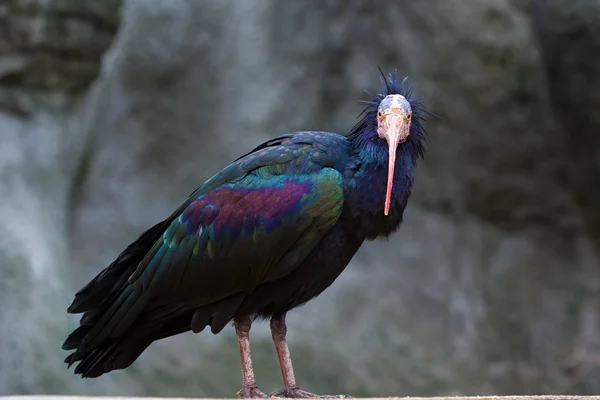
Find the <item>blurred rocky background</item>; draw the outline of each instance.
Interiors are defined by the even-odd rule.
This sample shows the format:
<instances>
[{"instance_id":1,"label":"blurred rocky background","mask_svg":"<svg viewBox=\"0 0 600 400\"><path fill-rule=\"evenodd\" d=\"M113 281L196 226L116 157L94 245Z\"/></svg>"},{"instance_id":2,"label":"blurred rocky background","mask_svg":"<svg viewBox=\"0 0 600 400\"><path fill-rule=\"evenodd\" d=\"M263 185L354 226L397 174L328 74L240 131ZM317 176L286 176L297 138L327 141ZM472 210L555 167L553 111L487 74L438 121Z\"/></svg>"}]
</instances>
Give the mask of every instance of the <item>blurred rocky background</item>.
<instances>
[{"instance_id":1,"label":"blurred rocky background","mask_svg":"<svg viewBox=\"0 0 600 400\"><path fill-rule=\"evenodd\" d=\"M232 328L218 336L186 334L155 343L130 369L83 381L64 368L61 342L78 321L65 311L75 291L108 264L142 230L166 216L207 177L261 141L286 131L315 129L345 132L354 124L364 89L379 90L377 66L400 68L432 111L444 119L429 121L429 155L419 167L415 191L402 230L388 242L367 243L340 279L322 296L290 314L290 343L300 385L320 393L350 393L356 396L479 394L588 394L600 392L600 14L598 0L398 0L394 1L322 0L287 2L276 0L0 0L0 394L32 393L231 397L240 386L239 357ZM259 384L266 392L280 386L282 380L266 323L253 329L253 351Z\"/></svg>"}]
</instances>

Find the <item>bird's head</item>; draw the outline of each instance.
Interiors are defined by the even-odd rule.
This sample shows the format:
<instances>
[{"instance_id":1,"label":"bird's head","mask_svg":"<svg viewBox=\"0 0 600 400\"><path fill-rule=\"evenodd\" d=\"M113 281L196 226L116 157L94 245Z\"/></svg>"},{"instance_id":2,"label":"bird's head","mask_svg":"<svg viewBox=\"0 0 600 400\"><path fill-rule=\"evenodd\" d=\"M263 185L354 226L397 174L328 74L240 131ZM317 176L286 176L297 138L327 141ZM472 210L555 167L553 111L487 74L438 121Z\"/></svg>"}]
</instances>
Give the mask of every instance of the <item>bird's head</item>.
<instances>
[{"instance_id":1,"label":"bird's head","mask_svg":"<svg viewBox=\"0 0 600 400\"><path fill-rule=\"evenodd\" d=\"M381 73L381 79L384 85L384 90L379 94L369 94L373 97L373 101L362 101L368 107L363 111L361 120L352 130L349 137L356 142L359 149L370 149L373 158L378 159L382 157L379 143L385 143L387 148L388 180L383 214L388 215L390 207L397 154L402 152L402 156L408 156L414 164L418 158L423 157L426 132L421 123L425 116L432 114L425 110L420 100L412 98L412 90L406 83L407 77L400 81L397 71L395 70L387 76Z\"/></svg>"},{"instance_id":2,"label":"bird's head","mask_svg":"<svg viewBox=\"0 0 600 400\"><path fill-rule=\"evenodd\" d=\"M388 145L388 178L385 203L384 206L384 214L387 216L389 212L396 159L396 155L399 144L407 141L410 135L411 120L413 112L409 101L402 94L389 94L380 102L377 112L377 133L380 138L385 139Z\"/></svg>"}]
</instances>

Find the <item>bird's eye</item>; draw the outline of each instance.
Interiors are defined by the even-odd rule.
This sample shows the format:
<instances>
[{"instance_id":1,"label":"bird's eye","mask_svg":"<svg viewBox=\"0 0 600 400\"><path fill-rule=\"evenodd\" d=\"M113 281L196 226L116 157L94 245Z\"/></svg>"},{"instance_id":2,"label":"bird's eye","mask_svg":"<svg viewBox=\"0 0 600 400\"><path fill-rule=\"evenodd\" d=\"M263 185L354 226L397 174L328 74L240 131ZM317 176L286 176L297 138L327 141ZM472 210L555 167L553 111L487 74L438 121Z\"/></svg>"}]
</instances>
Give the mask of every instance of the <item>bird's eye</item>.
<instances>
[{"instance_id":1,"label":"bird's eye","mask_svg":"<svg viewBox=\"0 0 600 400\"><path fill-rule=\"evenodd\" d=\"M410 120L412 116L412 113L409 113L406 118L408 120Z\"/></svg>"},{"instance_id":2,"label":"bird's eye","mask_svg":"<svg viewBox=\"0 0 600 400\"><path fill-rule=\"evenodd\" d=\"M382 115L383 115L381 110L378 110L377 114L379 118L380 117L381 119Z\"/></svg>"}]
</instances>

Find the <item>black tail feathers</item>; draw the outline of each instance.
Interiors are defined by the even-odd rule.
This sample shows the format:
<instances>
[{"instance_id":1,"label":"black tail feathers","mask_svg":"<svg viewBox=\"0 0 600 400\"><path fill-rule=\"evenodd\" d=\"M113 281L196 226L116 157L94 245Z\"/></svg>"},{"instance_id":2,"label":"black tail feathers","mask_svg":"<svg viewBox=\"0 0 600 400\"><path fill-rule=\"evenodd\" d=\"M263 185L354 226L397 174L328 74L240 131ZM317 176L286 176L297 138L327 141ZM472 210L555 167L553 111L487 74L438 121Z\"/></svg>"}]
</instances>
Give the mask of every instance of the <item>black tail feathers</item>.
<instances>
[{"instance_id":1,"label":"black tail feathers","mask_svg":"<svg viewBox=\"0 0 600 400\"><path fill-rule=\"evenodd\" d=\"M70 366L79 361L74 373L87 377L95 377L114 369L121 369L130 365L152 342L153 329L143 332L135 328L135 322L145 305L145 301L133 292L128 283L129 278L160 235L169 221L165 220L144 232L118 256L116 260L79 291L67 311L71 313L84 313L80 322L80 326L69 335L62 346L63 350L76 350L64 360Z\"/></svg>"},{"instance_id":2,"label":"black tail feathers","mask_svg":"<svg viewBox=\"0 0 600 400\"><path fill-rule=\"evenodd\" d=\"M68 350L76 349L77 350L66 357L65 361L69 368L75 363L79 361L79 363L75 369L75 374L79 374L84 378L92 378L97 377L112 370L123 369L131 365L153 341L150 337L142 335L129 335L125 337L111 338L104 341L96 347L84 350L77 349L81 345L81 339L89 331L90 327L86 326L82 326L73 332L67 339L63 345L63 349Z\"/></svg>"}]
</instances>

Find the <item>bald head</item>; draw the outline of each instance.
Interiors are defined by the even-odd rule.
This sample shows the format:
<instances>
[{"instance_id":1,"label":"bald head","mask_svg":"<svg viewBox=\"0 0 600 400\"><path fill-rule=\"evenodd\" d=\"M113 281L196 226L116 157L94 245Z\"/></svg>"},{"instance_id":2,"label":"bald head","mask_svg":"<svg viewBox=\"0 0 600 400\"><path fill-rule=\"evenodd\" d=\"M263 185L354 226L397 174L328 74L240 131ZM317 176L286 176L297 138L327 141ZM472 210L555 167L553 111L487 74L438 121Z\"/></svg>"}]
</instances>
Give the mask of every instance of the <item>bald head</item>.
<instances>
[{"instance_id":1,"label":"bald head","mask_svg":"<svg viewBox=\"0 0 600 400\"><path fill-rule=\"evenodd\" d=\"M389 152L388 181L384 211L384 215L388 215L391 199L394 171L397 147L409 138L412 114L412 109L408 100L403 96L399 94L390 94L383 99L378 106L377 117L377 132L380 137L386 140Z\"/></svg>"}]
</instances>

